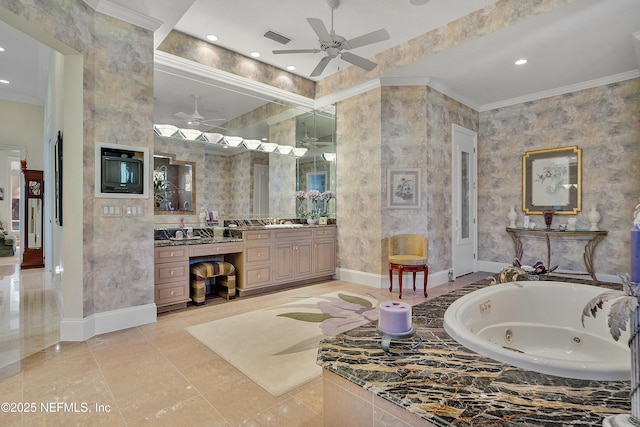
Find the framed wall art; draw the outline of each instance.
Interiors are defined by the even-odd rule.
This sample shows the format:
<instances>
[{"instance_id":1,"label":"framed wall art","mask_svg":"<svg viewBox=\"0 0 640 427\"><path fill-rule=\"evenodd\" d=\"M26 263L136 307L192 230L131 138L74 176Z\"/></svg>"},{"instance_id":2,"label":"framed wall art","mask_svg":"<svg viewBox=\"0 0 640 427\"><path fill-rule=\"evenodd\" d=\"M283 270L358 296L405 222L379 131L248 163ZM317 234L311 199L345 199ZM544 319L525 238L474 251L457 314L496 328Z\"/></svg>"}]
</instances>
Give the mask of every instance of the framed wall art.
<instances>
[{"instance_id":1,"label":"framed wall art","mask_svg":"<svg viewBox=\"0 0 640 427\"><path fill-rule=\"evenodd\" d=\"M552 211L556 214L574 215L581 211L582 180L582 149L576 146L565 147L532 151L527 151L522 157L522 209L525 215L534 214L541 214L545 211Z\"/></svg>"},{"instance_id":2,"label":"framed wall art","mask_svg":"<svg viewBox=\"0 0 640 427\"><path fill-rule=\"evenodd\" d=\"M394 208L415 209L420 208L421 202L420 197L421 191L420 184L421 170L418 168L389 168L387 171L387 208Z\"/></svg>"}]
</instances>

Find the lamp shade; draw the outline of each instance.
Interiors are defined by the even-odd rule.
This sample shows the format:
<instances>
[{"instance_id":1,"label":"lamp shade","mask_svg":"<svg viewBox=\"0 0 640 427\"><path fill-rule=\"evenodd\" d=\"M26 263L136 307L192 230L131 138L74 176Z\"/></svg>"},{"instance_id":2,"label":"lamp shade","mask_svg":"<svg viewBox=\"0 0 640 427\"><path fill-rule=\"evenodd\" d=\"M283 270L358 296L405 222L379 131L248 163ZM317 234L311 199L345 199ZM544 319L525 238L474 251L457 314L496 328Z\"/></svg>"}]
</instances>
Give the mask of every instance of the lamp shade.
<instances>
[{"instance_id":1,"label":"lamp shade","mask_svg":"<svg viewBox=\"0 0 640 427\"><path fill-rule=\"evenodd\" d=\"M278 145L277 149L278 153L282 154L287 155L291 153L294 147L293 147L289 145Z\"/></svg>"},{"instance_id":2,"label":"lamp shade","mask_svg":"<svg viewBox=\"0 0 640 427\"><path fill-rule=\"evenodd\" d=\"M218 133L203 133L202 135L202 139L207 142L213 144L218 143L222 140L223 136L222 134Z\"/></svg>"},{"instance_id":3,"label":"lamp shade","mask_svg":"<svg viewBox=\"0 0 640 427\"><path fill-rule=\"evenodd\" d=\"M178 130L179 129L175 126L167 124L154 124L154 130L157 135L166 137L170 137L175 135Z\"/></svg>"},{"instance_id":4,"label":"lamp shade","mask_svg":"<svg viewBox=\"0 0 640 427\"><path fill-rule=\"evenodd\" d=\"M322 154L323 159L326 161L335 161L336 159L336 153L335 153L326 152Z\"/></svg>"},{"instance_id":5,"label":"lamp shade","mask_svg":"<svg viewBox=\"0 0 640 427\"><path fill-rule=\"evenodd\" d=\"M246 149L252 150L256 150L259 149L262 144L262 142L258 140L252 139L254 140L245 140L244 139L243 144Z\"/></svg>"},{"instance_id":6,"label":"lamp shade","mask_svg":"<svg viewBox=\"0 0 640 427\"><path fill-rule=\"evenodd\" d=\"M202 133L201 131L195 129L191 129L185 128L187 129L179 129L178 131L178 135L183 138L186 139L191 140L195 140L201 137Z\"/></svg>"},{"instance_id":7,"label":"lamp shade","mask_svg":"<svg viewBox=\"0 0 640 427\"><path fill-rule=\"evenodd\" d=\"M239 147L242 143L243 139L242 137L234 136L225 136L224 139L227 144L231 147Z\"/></svg>"},{"instance_id":8,"label":"lamp shade","mask_svg":"<svg viewBox=\"0 0 640 427\"><path fill-rule=\"evenodd\" d=\"M299 158L304 156L307 153L308 149L308 148L301 147L297 147L293 149L293 153L295 157Z\"/></svg>"},{"instance_id":9,"label":"lamp shade","mask_svg":"<svg viewBox=\"0 0 640 427\"><path fill-rule=\"evenodd\" d=\"M261 147L261 150L265 152L273 152L277 149L278 145L279 144L271 143L263 143Z\"/></svg>"}]
</instances>

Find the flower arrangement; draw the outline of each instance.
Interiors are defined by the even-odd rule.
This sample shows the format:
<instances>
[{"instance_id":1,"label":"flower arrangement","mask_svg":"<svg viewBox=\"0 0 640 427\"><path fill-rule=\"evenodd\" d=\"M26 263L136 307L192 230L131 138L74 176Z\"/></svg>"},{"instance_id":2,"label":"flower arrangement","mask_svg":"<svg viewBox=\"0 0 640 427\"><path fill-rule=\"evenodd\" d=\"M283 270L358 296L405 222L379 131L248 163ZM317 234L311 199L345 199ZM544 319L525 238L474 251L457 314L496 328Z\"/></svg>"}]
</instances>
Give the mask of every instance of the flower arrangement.
<instances>
[{"instance_id":1,"label":"flower arrangement","mask_svg":"<svg viewBox=\"0 0 640 427\"><path fill-rule=\"evenodd\" d=\"M335 192L329 191L321 192L317 190L310 190L306 192L302 191L296 191L294 194L298 207L297 206L298 215L302 218L308 218L315 219L321 216L327 216L328 201L335 198ZM321 200L325 200L324 211L319 213L318 203ZM309 212L307 212L307 200L311 200L311 208Z\"/></svg>"}]
</instances>

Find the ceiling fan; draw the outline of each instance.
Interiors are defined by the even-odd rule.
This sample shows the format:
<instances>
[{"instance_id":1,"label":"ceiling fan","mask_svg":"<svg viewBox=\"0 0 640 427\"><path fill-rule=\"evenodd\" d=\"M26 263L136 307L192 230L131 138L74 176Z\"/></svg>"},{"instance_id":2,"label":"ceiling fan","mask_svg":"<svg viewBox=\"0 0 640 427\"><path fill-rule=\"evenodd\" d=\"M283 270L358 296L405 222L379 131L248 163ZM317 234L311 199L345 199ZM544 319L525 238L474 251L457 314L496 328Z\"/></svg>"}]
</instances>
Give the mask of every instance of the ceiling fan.
<instances>
[{"instance_id":1,"label":"ceiling fan","mask_svg":"<svg viewBox=\"0 0 640 427\"><path fill-rule=\"evenodd\" d=\"M334 10L339 6L340 0L326 0L331 9L331 30L328 31L322 20L315 18L307 18L308 22L318 37L320 45L320 49L302 49L280 50L273 50L272 54L315 53L323 52L327 54L318 64L309 76L313 77L321 75L324 70L331 60L338 57L369 72L377 66L377 64L367 59L349 52L349 50L390 39L388 32L384 29L380 29L348 40L346 38L335 33L333 25Z\"/></svg>"},{"instance_id":2,"label":"ceiling fan","mask_svg":"<svg viewBox=\"0 0 640 427\"><path fill-rule=\"evenodd\" d=\"M182 112L175 113L175 116L181 119L186 121L188 125L197 126L206 126L212 124L208 122L214 122L223 121L226 119L207 119L198 112L198 99L201 97L197 95L191 95L195 100L195 106L194 113L189 114Z\"/></svg>"},{"instance_id":3,"label":"ceiling fan","mask_svg":"<svg viewBox=\"0 0 640 427\"><path fill-rule=\"evenodd\" d=\"M304 135L299 141L302 146L310 148L314 148L316 147L332 145L332 142L327 142L319 141L318 138L314 137L310 137L307 132L307 127L305 123L304 126L305 130Z\"/></svg>"}]
</instances>

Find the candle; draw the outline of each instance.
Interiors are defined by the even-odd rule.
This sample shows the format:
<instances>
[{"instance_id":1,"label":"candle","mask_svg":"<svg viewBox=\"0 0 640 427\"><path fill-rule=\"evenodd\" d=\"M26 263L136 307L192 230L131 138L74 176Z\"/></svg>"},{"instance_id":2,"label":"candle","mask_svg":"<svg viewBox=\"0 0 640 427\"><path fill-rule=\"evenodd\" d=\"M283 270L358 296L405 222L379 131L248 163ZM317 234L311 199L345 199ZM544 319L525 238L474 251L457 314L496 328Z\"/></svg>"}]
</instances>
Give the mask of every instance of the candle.
<instances>
[{"instance_id":1,"label":"candle","mask_svg":"<svg viewBox=\"0 0 640 427\"><path fill-rule=\"evenodd\" d=\"M640 226L636 223L633 227L631 234L631 281L634 283L640 283Z\"/></svg>"},{"instance_id":2,"label":"candle","mask_svg":"<svg viewBox=\"0 0 640 427\"><path fill-rule=\"evenodd\" d=\"M412 311L411 306L403 302L389 301L379 305L379 315L378 330L392 334L400 334L410 332L412 323L411 321Z\"/></svg>"}]
</instances>

